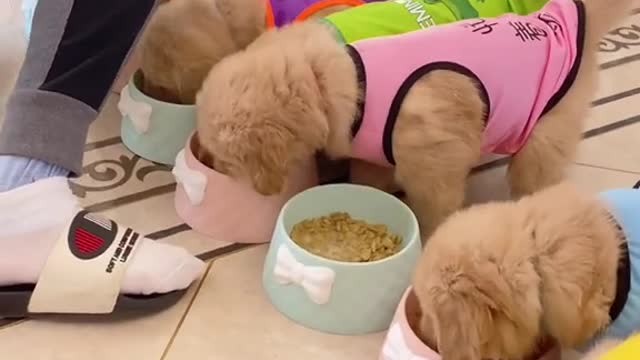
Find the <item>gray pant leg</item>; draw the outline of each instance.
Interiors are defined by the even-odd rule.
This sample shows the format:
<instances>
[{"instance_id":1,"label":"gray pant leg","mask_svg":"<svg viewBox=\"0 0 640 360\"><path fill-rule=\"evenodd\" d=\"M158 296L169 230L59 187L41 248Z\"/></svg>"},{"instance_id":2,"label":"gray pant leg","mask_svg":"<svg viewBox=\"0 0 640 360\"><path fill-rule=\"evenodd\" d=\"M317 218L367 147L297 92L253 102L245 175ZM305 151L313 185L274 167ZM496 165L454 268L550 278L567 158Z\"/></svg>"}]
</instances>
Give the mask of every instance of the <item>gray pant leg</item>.
<instances>
[{"instance_id":1,"label":"gray pant leg","mask_svg":"<svg viewBox=\"0 0 640 360\"><path fill-rule=\"evenodd\" d=\"M81 174L83 151L89 126L95 119L111 87L154 7L156 0L40 0L34 16L34 23L26 57L13 93L8 102L5 120L0 135L0 155L15 155L34 158L64 167L76 175Z\"/></svg>"}]
</instances>

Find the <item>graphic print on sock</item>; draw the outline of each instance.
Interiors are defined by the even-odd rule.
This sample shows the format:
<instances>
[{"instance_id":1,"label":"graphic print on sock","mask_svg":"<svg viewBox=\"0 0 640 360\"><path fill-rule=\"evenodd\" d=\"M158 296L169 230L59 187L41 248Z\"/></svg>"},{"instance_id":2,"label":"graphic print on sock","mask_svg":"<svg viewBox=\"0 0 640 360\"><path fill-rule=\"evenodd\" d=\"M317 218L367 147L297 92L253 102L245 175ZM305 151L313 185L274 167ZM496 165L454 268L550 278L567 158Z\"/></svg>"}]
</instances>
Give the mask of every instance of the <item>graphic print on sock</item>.
<instances>
[{"instance_id":1,"label":"graphic print on sock","mask_svg":"<svg viewBox=\"0 0 640 360\"><path fill-rule=\"evenodd\" d=\"M118 227L116 223L85 211L81 211L75 217L70 225L68 237L69 247L72 254L78 258L84 260L88 260L93 259L103 254L111 245L115 241L118 231Z\"/></svg>"}]
</instances>

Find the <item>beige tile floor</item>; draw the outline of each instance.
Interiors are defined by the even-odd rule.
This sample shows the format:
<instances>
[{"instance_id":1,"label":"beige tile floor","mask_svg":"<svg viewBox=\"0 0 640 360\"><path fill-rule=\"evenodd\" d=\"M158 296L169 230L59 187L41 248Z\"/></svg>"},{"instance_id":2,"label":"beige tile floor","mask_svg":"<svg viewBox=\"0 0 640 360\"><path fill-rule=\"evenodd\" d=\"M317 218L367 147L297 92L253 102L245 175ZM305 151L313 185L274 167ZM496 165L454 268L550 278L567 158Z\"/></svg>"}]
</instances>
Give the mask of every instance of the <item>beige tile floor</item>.
<instances>
[{"instance_id":1,"label":"beige tile floor","mask_svg":"<svg viewBox=\"0 0 640 360\"><path fill-rule=\"evenodd\" d=\"M307 329L290 322L270 305L261 288L260 277L266 246L247 247L230 244L221 239L208 239L193 232L179 220L171 204L175 184L168 169L141 159L127 151L119 139L119 116L115 106L118 98L115 93L110 98L89 136L85 156L85 176L74 183L74 190L88 208L129 223L158 241L180 245L209 262L208 272L178 305L162 313L143 319L111 319L107 320L54 318L45 320L0 321L0 360L76 360L95 359L144 360L221 359L298 360L368 360L376 358L384 334L355 337L332 336ZM613 187L630 187L640 178L640 10L635 16L603 42L601 56L601 84L578 159L571 172L571 178L587 191L594 192ZM471 178L469 189L470 202L505 198L504 165L498 160L482 167ZM0 104L14 74L22 46L16 37L0 37L0 47L11 51L0 51L0 58L10 56L12 60L0 61ZM0 18L0 35L18 30L5 11ZM7 3L0 2L0 15L7 9ZM8 0L14 8L18 1Z\"/></svg>"}]
</instances>

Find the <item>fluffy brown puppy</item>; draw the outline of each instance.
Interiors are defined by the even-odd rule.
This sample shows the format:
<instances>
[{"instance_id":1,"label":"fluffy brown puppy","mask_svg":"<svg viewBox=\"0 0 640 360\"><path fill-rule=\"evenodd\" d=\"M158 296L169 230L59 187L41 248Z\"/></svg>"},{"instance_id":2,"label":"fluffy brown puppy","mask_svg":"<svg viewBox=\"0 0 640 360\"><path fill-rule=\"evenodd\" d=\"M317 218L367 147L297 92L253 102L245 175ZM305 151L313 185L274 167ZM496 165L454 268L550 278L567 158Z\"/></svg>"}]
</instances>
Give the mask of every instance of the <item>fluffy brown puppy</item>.
<instances>
[{"instance_id":1,"label":"fluffy brown puppy","mask_svg":"<svg viewBox=\"0 0 640 360\"><path fill-rule=\"evenodd\" d=\"M565 183L554 186L518 201L478 205L454 214L437 229L427 243L415 274L414 291L419 300L423 316L420 323L420 334L423 341L438 348L443 360L468 360L489 359L518 360L533 352L541 341L552 339L567 349L584 345L611 323L610 313L617 295L618 267L625 238L607 205L595 196L583 194L571 185Z\"/></svg>"},{"instance_id":2,"label":"fluffy brown puppy","mask_svg":"<svg viewBox=\"0 0 640 360\"><path fill-rule=\"evenodd\" d=\"M159 6L149 22L140 44L141 70L144 76L143 91L149 95L164 101L189 104L194 104L196 94L211 67L228 55L246 46L265 30L264 0L172 0Z\"/></svg>"},{"instance_id":3,"label":"fluffy brown puppy","mask_svg":"<svg viewBox=\"0 0 640 360\"><path fill-rule=\"evenodd\" d=\"M210 69L223 58L247 46L267 29L265 0L171 0L159 6L146 28L140 45L141 69L144 76L143 91L156 98L170 102L193 104L197 93ZM314 18L345 9L345 5L337 5L325 9L313 15Z\"/></svg>"},{"instance_id":4,"label":"fluffy brown puppy","mask_svg":"<svg viewBox=\"0 0 640 360\"><path fill-rule=\"evenodd\" d=\"M366 97L356 64L343 44L337 41L329 28L321 24L307 23L264 34L245 50L223 60L209 75L198 98L198 127L202 145L206 150L215 155L218 167L225 169L233 176L250 178L258 191L264 194L278 193L283 187L291 163L308 158L308 153L323 150L332 158L348 158L352 156L352 128L361 113L358 101ZM472 167L480 158L488 106L478 85L471 77L454 71L435 70L417 79L408 91L398 110L390 142L395 161L395 178L404 189L420 221L424 234L428 234L446 217L463 204L466 179ZM558 103L540 119L524 146L512 158L509 171L512 193L516 196L530 193L560 181L568 164L572 162L581 135L582 123L589 109L597 78L596 52L598 41L605 32L624 16L629 0L591 0L586 3L586 32L581 62L572 85ZM438 50L423 44L430 52ZM495 52L496 59L505 55ZM381 173L376 179L384 179Z\"/></svg>"}]
</instances>

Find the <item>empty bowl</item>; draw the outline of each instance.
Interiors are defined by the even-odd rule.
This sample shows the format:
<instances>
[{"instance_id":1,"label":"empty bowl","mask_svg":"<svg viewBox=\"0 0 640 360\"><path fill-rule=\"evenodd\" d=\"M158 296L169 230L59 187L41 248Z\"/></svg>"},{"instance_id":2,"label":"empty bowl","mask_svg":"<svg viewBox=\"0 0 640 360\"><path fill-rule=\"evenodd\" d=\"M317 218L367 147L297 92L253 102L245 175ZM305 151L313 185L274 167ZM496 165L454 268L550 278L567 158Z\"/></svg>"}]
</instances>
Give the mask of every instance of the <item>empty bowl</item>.
<instances>
[{"instance_id":1,"label":"empty bowl","mask_svg":"<svg viewBox=\"0 0 640 360\"><path fill-rule=\"evenodd\" d=\"M312 158L294 170L289 177L286 190L280 194L271 196L263 196L256 192L248 181L233 179L206 166L195 157L193 150L194 142L192 136L186 146L177 156L173 172L178 184L175 195L175 204L178 215L197 232L223 241L243 243L262 243L270 241L278 214L283 205L294 195L317 184L317 178L315 162Z\"/></svg>"},{"instance_id":2,"label":"empty bowl","mask_svg":"<svg viewBox=\"0 0 640 360\"><path fill-rule=\"evenodd\" d=\"M417 220L411 210L398 199L386 193L370 187L348 184L333 184L312 188L293 197L282 209L278 218L263 272L263 285L268 296L275 307L287 317L304 326L328 333L347 335L357 335L377 332L387 329L393 317L397 305L410 283L413 271L421 252L421 244ZM289 236L294 225L306 219L324 216L335 212L347 212L355 219L363 220L371 224L384 224L403 239L402 249L394 255L377 261L361 263L335 261L315 255L298 246Z\"/></svg>"},{"instance_id":3,"label":"empty bowl","mask_svg":"<svg viewBox=\"0 0 640 360\"><path fill-rule=\"evenodd\" d=\"M385 339L384 344L378 360L403 360L407 359L424 360L441 360L440 355L420 340L413 329L419 322L420 311L419 307L418 300L410 287L405 293L397 308L395 316ZM561 360L561 350L557 347L553 347L535 359L538 360ZM466 346L462 342L459 346Z\"/></svg>"},{"instance_id":4,"label":"empty bowl","mask_svg":"<svg viewBox=\"0 0 640 360\"><path fill-rule=\"evenodd\" d=\"M124 145L134 153L145 159L162 164L173 165L177 155L195 128L196 124L196 105L186 105L163 102L150 97L140 91L142 75L138 70L121 92L118 107L122 115L121 135Z\"/></svg>"}]
</instances>

